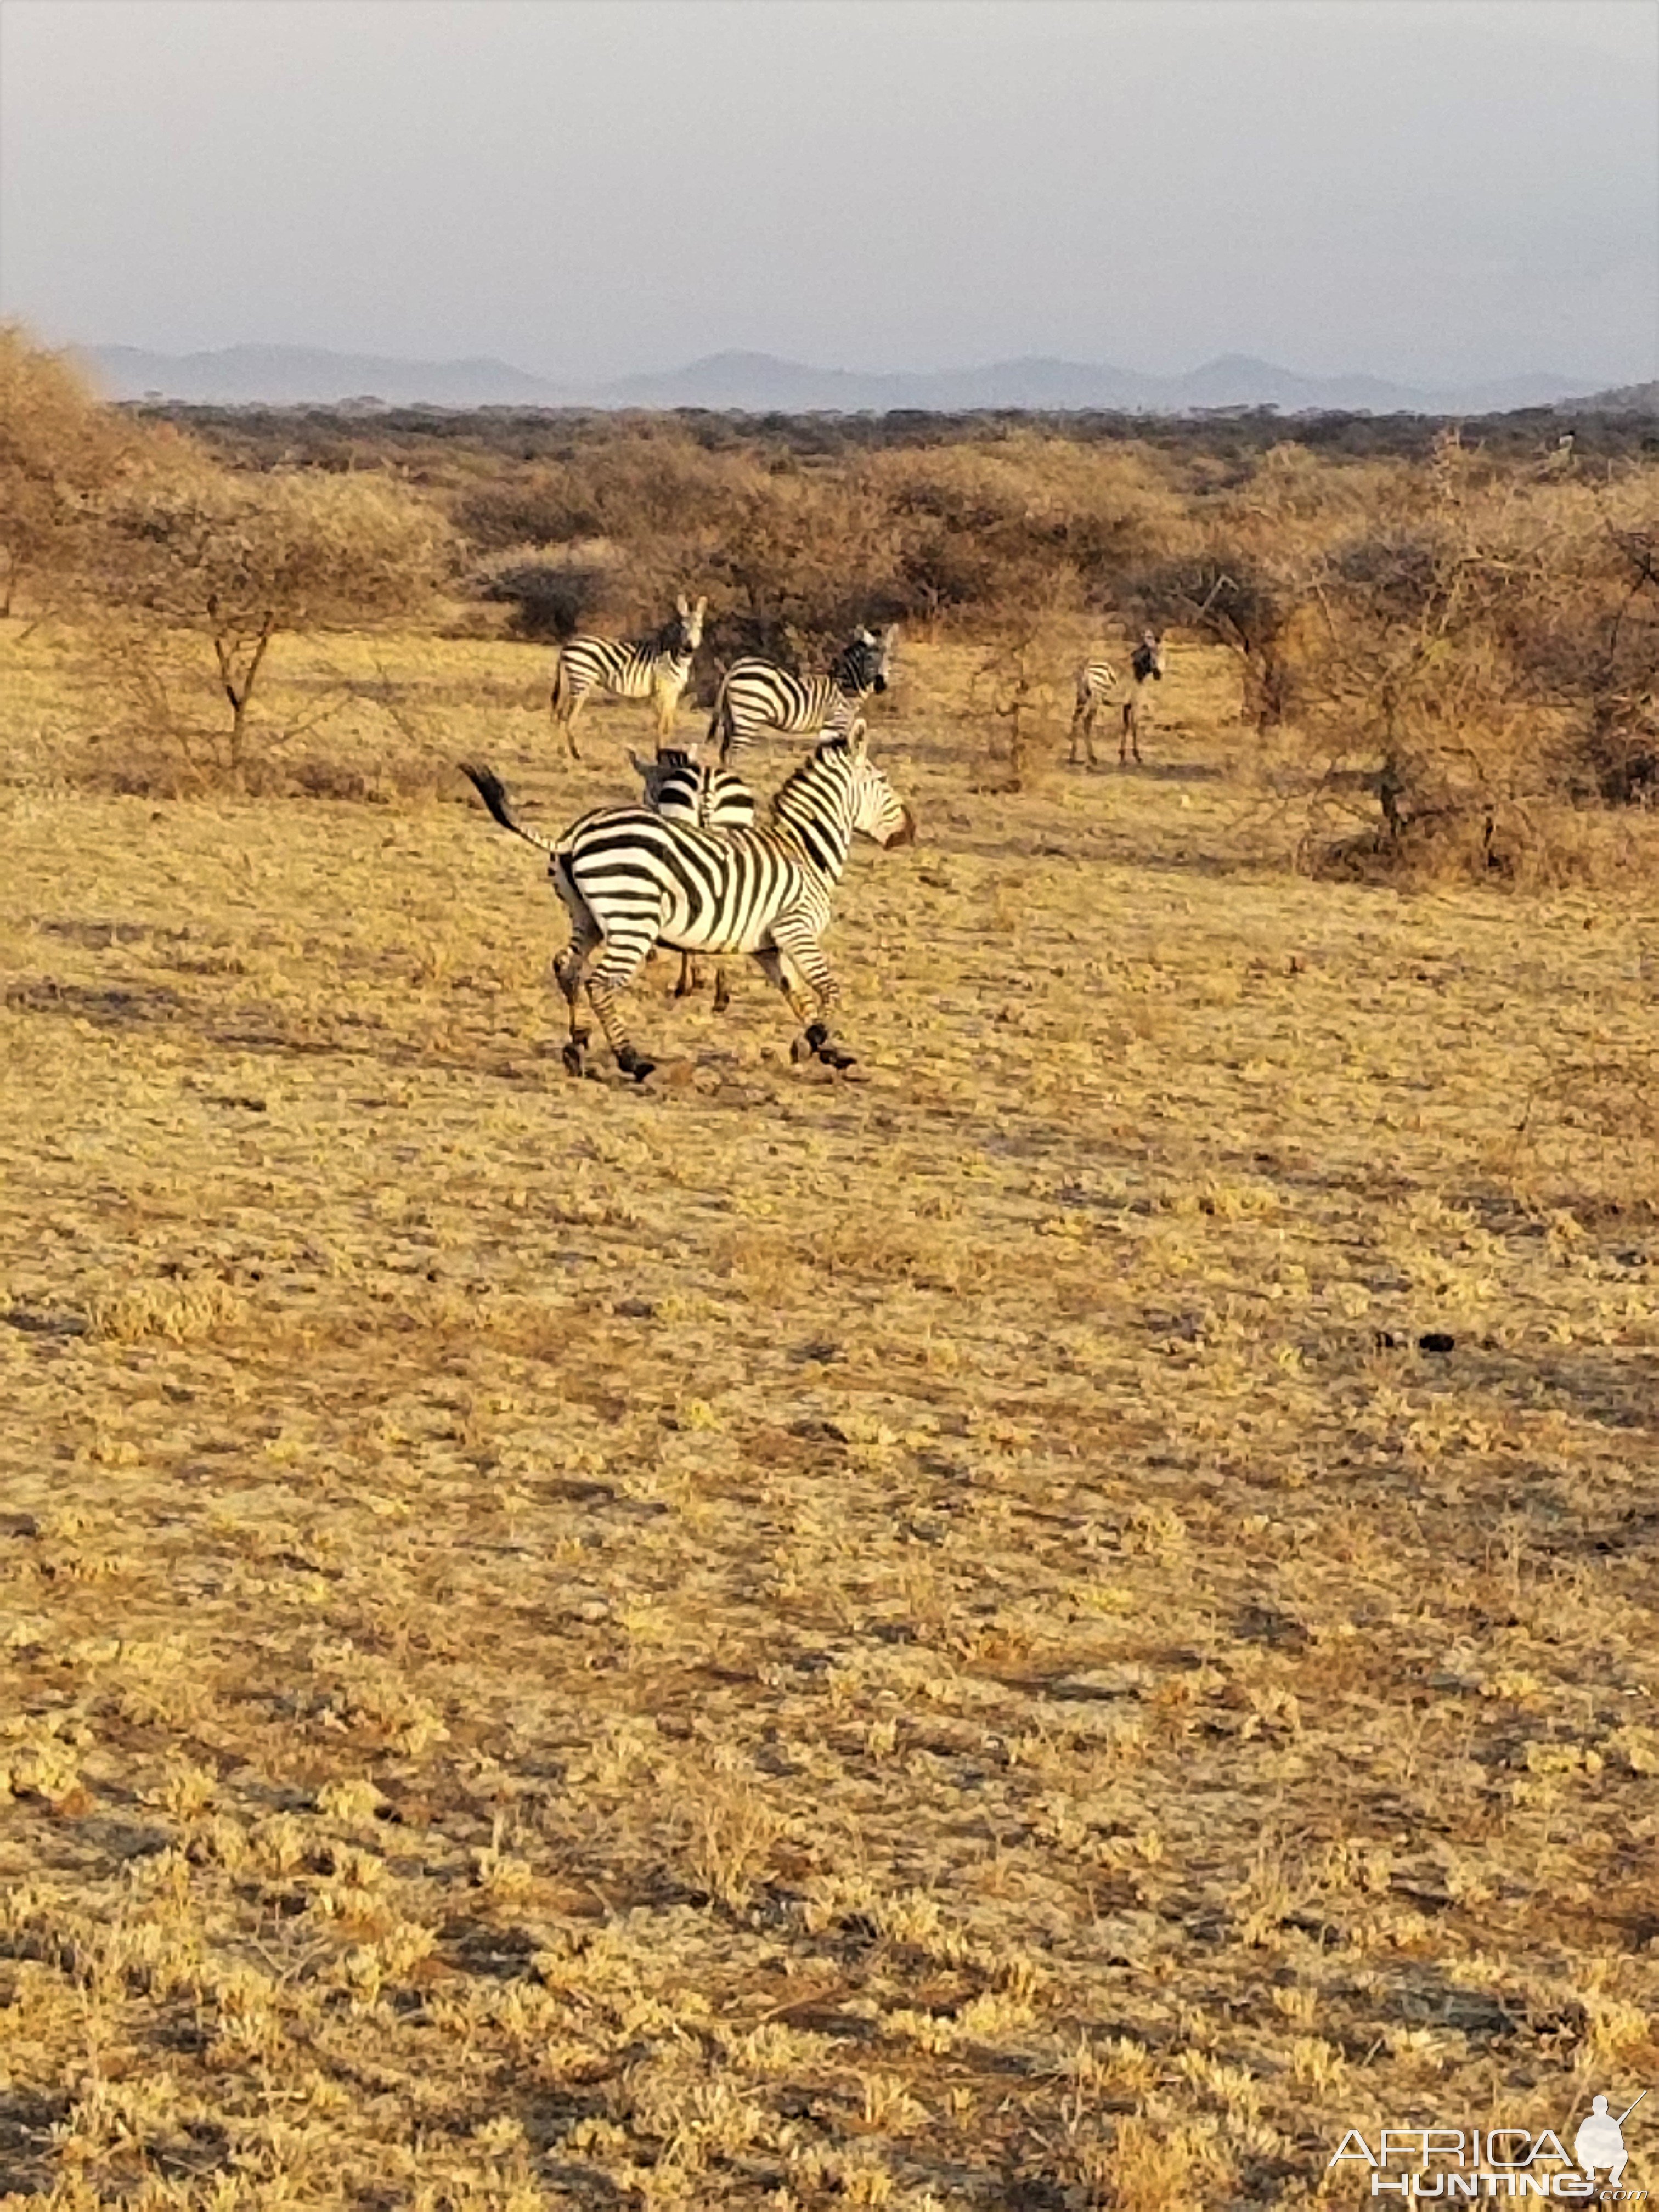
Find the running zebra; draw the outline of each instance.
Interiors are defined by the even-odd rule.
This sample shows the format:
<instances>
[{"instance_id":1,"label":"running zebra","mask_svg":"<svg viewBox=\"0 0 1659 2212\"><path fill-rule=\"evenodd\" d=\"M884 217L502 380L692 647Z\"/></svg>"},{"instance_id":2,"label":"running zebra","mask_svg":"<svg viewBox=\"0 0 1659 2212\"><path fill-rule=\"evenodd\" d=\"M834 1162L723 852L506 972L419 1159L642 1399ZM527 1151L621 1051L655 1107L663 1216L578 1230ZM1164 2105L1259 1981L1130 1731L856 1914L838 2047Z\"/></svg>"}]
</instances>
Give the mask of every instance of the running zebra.
<instances>
[{"instance_id":1,"label":"running zebra","mask_svg":"<svg viewBox=\"0 0 1659 2212\"><path fill-rule=\"evenodd\" d=\"M1120 708L1120 765L1126 764L1132 748L1137 765L1142 761L1139 744L1141 704L1146 684L1163 677L1164 663L1161 636L1146 629L1132 655L1130 679L1123 684L1114 665L1104 659L1086 661L1078 672L1075 706L1071 727L1070 764L1078 764L1079 737L1084 742L1088 766L1098 765L1091 736L1095 720L1103 707L1112 702Z\"/></svg>"},{"instance_id":2,"label":"running zebra","mask_svg":"<svg viewBox=\"0 0 1659 2212\"><path fill-rule=\"evenodd\" d=\"M517 822L500 780L485 767L462 767L498 824L550 854L549 874L572 920L571 942L555 962L555 973L569 1009L570 1035L562 1056L568 1073L583 1074L591 1032L578 1011L583 988L622 1072L642 1081L655 1066L627 1037L617 1000L656 943L678 950L752 953L805 1026L791 1053L844 1069L854 1057L833 1040L829 1024L841 994L820 945L854 832L890 848L914 841L915 820L859 738L825 739L775 795L769 826L721 834L665 818L645 808L605 809L585 816L554 840Z\"/></svg>"},{"instance_id":3,"label":"running zebra","mask_svg":"<svg viewBox=\"0 0 1659 2212\"><path fill-rule=\"evenodd\" d=\"M756 814L755 796L747 784L729 769L700 763L691 750L662 748L651 761L630 751L629 761L642 781L645 805L665 818L721 832L753 828ZM690 995L702 988L700 963L690 951L682 951L680 971L674 994L678 998ZM716 960L714 1011L724 1013L730 1002L729 978L724 960Z\"/></svg>"},{"instance_id":4,"label":"running zebra","mask_svg":"<svg viewBox=\"0 0 1659 2212\"><path fill-rule=\"evenodd\" d=\"M710 740L719 738L722 763L761 733L848 735L864 699L889 688L897 633L896 625L889 625L879 635L862 627L823 676L801 677L763 657L744 657L734 662L722 678L708 734Z\"/></svg>"},{"instance_id":5,"label":"running zebra","mask_svg":"<svg viewBox=\"0 0 1659 2212\"><path fill-rule=\"evenodd\" d=\"M600 690L626 699L651 699L655 705L659 740L666 738L672 730L678 701L689 680L693 657L701 642L707 599L699 598L694 608L684 593L677 599L675 615L655 633L623 642L584 635L570 638L559 650L550 700L555 730L562 728L571 759L580 758L575 741L575 725L590 693Z\"/></svg>"}]
</instances>

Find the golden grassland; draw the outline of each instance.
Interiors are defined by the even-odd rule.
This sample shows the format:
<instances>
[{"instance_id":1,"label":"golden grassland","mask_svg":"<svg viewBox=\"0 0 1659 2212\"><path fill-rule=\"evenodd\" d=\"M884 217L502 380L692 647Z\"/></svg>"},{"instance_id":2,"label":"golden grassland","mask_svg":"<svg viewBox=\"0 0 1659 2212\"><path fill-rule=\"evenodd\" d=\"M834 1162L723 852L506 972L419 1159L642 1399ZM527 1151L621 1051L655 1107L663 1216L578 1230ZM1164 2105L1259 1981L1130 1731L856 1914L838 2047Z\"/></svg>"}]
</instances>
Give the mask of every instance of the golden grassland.
<instances>
[{"instance_id":1,"label":"golden grassland","mask_svg":"<svg viewBox=\"0 0 1659 2212\"><path fill-rule=\"evenodd\" d=\"M651 1085L564 1078L547 964L562 927L535 857L492 830L468 795L409 806L105 796L63 777L80 728L62 633L0 641L0 1267L3 1697L0 1713L0 2171L9 2201L74 2205L1172 2207L1356 2201L1325 2165L1350 2125L1567 2125L1602 2088L1621 2106L1659 2071L1656 1592L1653 992L1659 918L1648 881L1556 898L1387 893L1300 879L1217 660L1177 646L1139 773L1048 773L1006 798L963 711L970 653L912 647L876 738L923 831L913 853L857 853L834 937L858 1079L791 1067L788 1013L751 969L727 1018L668 999L674 963L656 961L630 1001L635 1036L665 1063ZM530 648L414 640L329 650L394 659L441 756L489 758L544 825L616 795L647 710L597 712L582 768L554 758ZM325 679L290 646L271 694ZM1630 2180L1656 2173L1638 2118Z\"/></svg>"}]
</instances>

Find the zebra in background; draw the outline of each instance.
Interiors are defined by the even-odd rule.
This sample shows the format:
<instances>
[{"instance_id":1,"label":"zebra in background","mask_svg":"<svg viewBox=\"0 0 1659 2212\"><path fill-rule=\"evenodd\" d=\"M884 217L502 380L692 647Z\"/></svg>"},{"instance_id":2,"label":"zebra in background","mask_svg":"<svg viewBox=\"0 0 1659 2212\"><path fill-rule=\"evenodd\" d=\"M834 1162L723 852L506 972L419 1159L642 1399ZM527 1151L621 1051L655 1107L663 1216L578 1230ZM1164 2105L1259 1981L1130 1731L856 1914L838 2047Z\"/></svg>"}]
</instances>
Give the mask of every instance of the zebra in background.
<instances>
[{"instance_id":1,"label":"zebra in background","mask_svg":"<svg viewBox=\"0 0 1659 2212\"><path fill-rule=\"evenodd\" d=\"M1162 637L1150 629L1145 631L1131 658L1131 673L1127 685L1121 684L1116 666L1105 659L1086 660L1078 672L1068 763L1078 764L1079 737L1084 743L1088 766L1098 765L1092 738L1094 722L1102 708L1110 702L1120 708L1120 765L1127 764L1131 749L1137 765L1142 761L1139 744L1142 700L1148 683L1161 679L1165 667Z\"/></svg>"},{"instance_id":2,"label":"zebra in background","mask_svg":"<svg viewBox=\"0 0 1659 2212\"><path fill-rule=\"evenodd\" d=\"M823 676L801 677L761 656L743 657L732 663L721 680L708 736L720 740L721 763L763 733L847 736L854 726L858 710L870 693L885 691L891 676L898 626L890 624L879 635L861 627Z\"/></svg>"},{"instance_id":3,"label":"zebra in background","mask_svg":"<svg viewBox=\"0 0 1659 2212\"><path fill-rule=\"evenodd\" d=\"M574 727L589 694L599 690L627 699L650 699L655 704L659 741L670 735L681 695L689 681L693 657L702 641L706 599L700 598L693 607L684 594L678 596L674 615L656 633L624 642L581 634L568 640L560 648L550 702L556 731L562 727L570 758L580 759Z\"/></svg>"},{"instance_id":4,"label":"zebra in background","mask_svg":"<svg viewBox=\"0 0 1659 2212\"><path fill-rule=\"evenodd\" d=\"M583 817L555 840L516 821L500 780L484 766L462 766L498 824L548 853L550 877L572 921L572 939L554 969L569 1009L570 1035L562 1056L568 1073L583 1074L591 1033L578 1012L583 988L621 1070L641 1081L654 1069L628 1037L617 1001L656 943L683 951L752 953L805 1026L791 1054L845 1069L854 1058L832 1038L830 1024L841 994L820 945L855 832L889 848L914 842L915 819L867 753L864 739L823 741L774 797L769 826L720 834L638 808L602 810Z\"/></svg>"},{"instance_id":5,"label":"zebra in background","mask_svg":"<svg viewBox=\"0 0 1659 2212\"><path fill-rule=\"evenodd\" d=\"M1139 735L1144 700L1149 684L1162 680L1164 672L1164 653L1162 634L1146 629L1132 657L1130 690L1122 703L1120 744L1120 765L1125 763L1126 749L1132 746L1135 764L1141 764Z\"/></svg>"},{"instance_id":6,"label":"zebra in background","mask_svg":"<svg viewBox=\"0 0 1659 2212\"><path fill-rule=\"evenodd\" d=\"M659 749L653 761L629 752L630 763L641 780L646 805L666 819L721 832L753 828L756 816L755 796L747 784L729 769L700 763L692 750ZM678 999L702 988L702 971L694 954L682 951L680 971L674 994ZM725 961L716 961L713 1008L718 1013L725 1012L730 1002L730 984Z\"/></svg>"},{"instance_id":7,"label":"zebra in background","mask_svg":"<svg viewBox=\"0 0 1659 2212\"><path fill-rule=\"evenodd\" d=\"M1092 737L1093 725L1097 714L1120 684L1117 669L1109 660L1100 659L1085 661L1077 674L1074 710L1071 726L1068 764L1078 764L1079 736L1085 740L1088 766L1097 766Z\"/></svg>"}]
</instances>

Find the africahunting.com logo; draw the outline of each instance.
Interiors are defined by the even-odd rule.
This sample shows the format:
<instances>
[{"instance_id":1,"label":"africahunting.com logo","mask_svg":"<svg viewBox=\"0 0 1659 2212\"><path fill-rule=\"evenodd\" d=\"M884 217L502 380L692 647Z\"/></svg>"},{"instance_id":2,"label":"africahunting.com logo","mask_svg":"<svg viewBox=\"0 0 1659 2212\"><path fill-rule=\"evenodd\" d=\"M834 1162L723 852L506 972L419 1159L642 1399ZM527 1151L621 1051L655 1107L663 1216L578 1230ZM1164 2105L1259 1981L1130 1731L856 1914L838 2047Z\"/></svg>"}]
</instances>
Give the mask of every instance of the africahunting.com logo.
<instances>
[{"instance_id":1,"label":"africahunting.com logo","mask_svg":"<svg viewBox=\"0 0 1659 2212\"><path fill-rule=\"evenodd\" d=\"M1573 2136L1571 2156L1555 2131L1504 2127L1468 2130L1384 2127L1371 2143L1359 2130L1349 2130L1329 2162L1329 2169L1358 2167L1369 2171L1370 2195L1455 2199L1528 2197L1634 2202L1645 2198L1647 2191L1622 2185L1628 2160L1623 2126L1648 2093L1644 2090L1615 2118L1606 2094L1598 2094Z\"/></svg>"}]
</instances>

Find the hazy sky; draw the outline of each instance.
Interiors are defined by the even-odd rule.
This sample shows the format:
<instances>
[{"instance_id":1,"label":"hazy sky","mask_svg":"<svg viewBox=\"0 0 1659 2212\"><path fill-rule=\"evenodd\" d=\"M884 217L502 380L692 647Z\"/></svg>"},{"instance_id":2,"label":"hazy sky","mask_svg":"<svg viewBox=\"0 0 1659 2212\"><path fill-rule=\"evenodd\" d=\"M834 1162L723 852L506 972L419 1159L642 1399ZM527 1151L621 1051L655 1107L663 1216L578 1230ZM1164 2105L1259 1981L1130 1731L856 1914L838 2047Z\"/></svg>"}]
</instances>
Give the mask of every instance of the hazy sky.
<instances>
[{"instance_id":1,"label":"hazy sky","mask_svg":"<svg viewBox=\"0 0 1659 2212\"><path fill-rule=\"evenodd\" d=\"M122 343L177 351L258 340L437 358L487 353L556 378L670 367L733 346L860 368L957 367L1035 351L1167 373L1229 350L1263 354L1298 369L1449 381L1538 369L1599 383L1659 375L1659 0L0 0L0 314L21 317L54 343Z\"/></svg>"}]
</instances>

